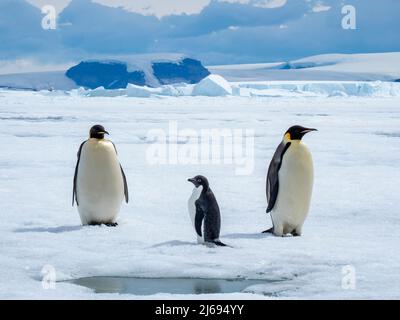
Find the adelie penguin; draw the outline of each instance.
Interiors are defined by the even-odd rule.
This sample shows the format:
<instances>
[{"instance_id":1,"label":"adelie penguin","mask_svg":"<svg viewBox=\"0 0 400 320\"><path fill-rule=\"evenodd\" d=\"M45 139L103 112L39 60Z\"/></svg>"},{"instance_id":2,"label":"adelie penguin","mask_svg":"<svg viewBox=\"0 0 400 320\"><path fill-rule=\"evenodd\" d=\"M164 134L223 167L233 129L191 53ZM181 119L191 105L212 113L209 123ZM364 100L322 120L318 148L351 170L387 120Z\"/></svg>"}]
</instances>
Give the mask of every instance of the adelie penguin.
<instances>
[{"instance_id":1,"label":"adelie penguin","mask_svg":"<svg viewBox=\"0 0 400 320\"><path fill-rule=\"evenodd\" d=\"M273 227L263 233L272 233L277 236L282 236L290 233L294 236L300 236L302 233L302 227L309 211L310 204L313 186L313 163L312 156L307 146L302 140L303 136L309 132L318 130L295 125L289 128L284 135L283 139L277 148L269 166L266 184L266 191L268 203L267 213L271 213Z\"/></svg>"},{"instance_id":2,"label":"adelie penguin","mask_svg":"<svg viewBox=\"0 0 400 320\"><path fill-rule=\"evenodd\" d=\"M188 181L194 184L193 192L188 202L188 207L190 216L197 235L197 239L198 243L206 244L207 245L214 244L218 246L227 246L219 240L221 224L221 219L219 207L216 199L210 187L207 178L200 175L198 175L193 178L188 179Z\"/></svg>"},{"instance_id":3,"label":"adelie penguin","mask_svg":"<svg viewBox=\"0 0 400 320\"><path fill-rule=\"evenodd\" d=\"M72 205L76 202L81 220L83 225L97 225L104 224L108 226L117 226L116 219L121 207L124 197L127 204L129 200L128 188L125 174L118 160L116 147L110 140L106 140L104 136L109 134L102 125L95 125L90 130L90 138L81 144L77 156L77 160L73 183L73 194Z\"/></svg>"}]
</instances>

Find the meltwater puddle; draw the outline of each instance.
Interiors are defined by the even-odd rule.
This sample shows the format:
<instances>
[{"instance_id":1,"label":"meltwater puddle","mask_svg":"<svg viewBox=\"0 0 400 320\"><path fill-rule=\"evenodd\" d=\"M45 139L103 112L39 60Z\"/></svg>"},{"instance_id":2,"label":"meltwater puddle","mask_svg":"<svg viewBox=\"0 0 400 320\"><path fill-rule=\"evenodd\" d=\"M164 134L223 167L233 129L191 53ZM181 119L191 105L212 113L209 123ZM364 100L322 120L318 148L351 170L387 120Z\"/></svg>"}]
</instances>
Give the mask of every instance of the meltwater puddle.
<instances>
[{"instance_id":1,"label":"meltwater puddle","mask_svg":"<svg viewBox=\"0 0 400 320\"><path fill-rule=\"evenodd\" d=\"M252 280L236 279L232 280L220 279L183 278L143 278L121 277L89 277L67 281L70 283L86 287L95 291L95 293L115 293L141 295L151 295L159 293L182 294L206 294L243 292L247 288L253 285L265 284L271 281L263 280Z\"/></svg>"}]
</instances>

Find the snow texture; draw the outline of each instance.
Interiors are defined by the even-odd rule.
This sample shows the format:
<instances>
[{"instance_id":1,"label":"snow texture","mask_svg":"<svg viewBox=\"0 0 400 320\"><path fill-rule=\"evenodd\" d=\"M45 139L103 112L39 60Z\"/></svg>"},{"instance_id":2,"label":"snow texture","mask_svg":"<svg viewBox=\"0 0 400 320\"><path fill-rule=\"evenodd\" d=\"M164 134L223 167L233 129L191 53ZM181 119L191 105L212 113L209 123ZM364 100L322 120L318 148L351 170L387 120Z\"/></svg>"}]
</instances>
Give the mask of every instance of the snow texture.
<instances>
[{"instance_id":1,"label":"snow texture","mask_svg":"<svg viewBox=\"0 0 400 320\"><path fill-rule=\"evenodd\" d=\"M80 89L70 92L35 92L0 90L1 143L4 151L0 153L1 205L0 298L55 299L81 298L96 299L164 299L184 299L347 298L400 298L399 214L400 148L400 96L380 97L303 96L270 97L173 97L158 95L144 99L132 97L85 97ZM305 223L302 237L275 237L259 233L272 225L266 213L265 178L268 164L285 130L294 123L320 129L304 138L314 157L315 183L310 214ZM118 219L119 227L81 227L77 209L71 207L72 183L77 150L81 142L87 138L89 127L96 123L103 123L118 148L119 157L127 176L131 197L130 205L124 205ZM250 176L235 176L233 165L151 165L146 159L146 151L150 144L147 135L150 129L163 129L168 133L168 121L177 121L180 129L190 128L198 131L204 128L255 129L255 169ZM187 296L162 293L151 296L96 294L89 289L61 281L89 276L184 277L265 279L273 282L248 288L246 293ZM222 221L221 240L232 247L210 248L198 244L187 211L187 201L193 187L185 180L197 174L206 175L221 208ZM47 290L42 287L42 268L46 265L54 266L57 278L56 288ZM346 268L354 268L356 281L354 290L343 285ZM191 141L181 137L176 147L186 146ZM259 90L266 90L262 84Z\"/></svg>"}]
</instances>

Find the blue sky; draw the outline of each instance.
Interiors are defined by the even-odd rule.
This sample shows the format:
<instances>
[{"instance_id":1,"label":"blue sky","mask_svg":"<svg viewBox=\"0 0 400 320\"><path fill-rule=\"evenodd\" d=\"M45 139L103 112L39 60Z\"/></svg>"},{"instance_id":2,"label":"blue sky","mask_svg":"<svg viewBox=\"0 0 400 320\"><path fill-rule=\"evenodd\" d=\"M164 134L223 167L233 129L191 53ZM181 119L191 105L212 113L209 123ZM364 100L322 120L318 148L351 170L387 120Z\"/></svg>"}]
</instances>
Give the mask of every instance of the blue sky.
<instances>
[{"instance_id":1,"label":"blue sky","mask_svg":"<svg viewBox=\"0 0 400 320\"><path fill-rule=\"evenodd\" d=\"M244 63L290 60L310 55L326 53L351 53L400 51L400 0L365 1L361 0L159 0L0 0L0 60L34 59L57 63L101 56L113 56L137 53L170 52L180 52L192 55L209 64ZM47 4L53 4L58 11L57 30L45 30L40 26L43 15L40 10L41 6ZM344 30L341 26L342 15L341 10L344 4L352 4L356 9L357 30Z\"/></svg>"}]
</instances>

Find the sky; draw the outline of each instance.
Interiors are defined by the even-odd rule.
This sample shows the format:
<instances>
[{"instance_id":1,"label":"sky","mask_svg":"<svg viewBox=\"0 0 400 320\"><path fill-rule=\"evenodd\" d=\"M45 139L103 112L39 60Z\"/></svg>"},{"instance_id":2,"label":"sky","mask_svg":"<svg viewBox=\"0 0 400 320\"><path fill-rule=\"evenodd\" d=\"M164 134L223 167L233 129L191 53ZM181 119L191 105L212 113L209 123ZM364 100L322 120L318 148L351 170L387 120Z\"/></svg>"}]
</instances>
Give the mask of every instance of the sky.
<instances>
[{"instance_id":1,"label":"sky","mask_svg":"<svg viewBox=\"0 0 400 320\"><path fill-rule=\"evenodd\" d=\"M186 54L199 59L208 65L221 64L286 61L312 55L328 53L360 53L400 51L400 0L366 1L362 0L182 0L0 0L0 64L18 63L23 66L30 60L45 62L49 64L61 64L96 57L116 57L120 55L173 52ZM45 5L55 6L57 17L56 30L46 30L42 28L42 19L46 16L40 10ZM349 4L355 7L356 29L342 29L342 7Z\"/></svg>"}]
</instances>

